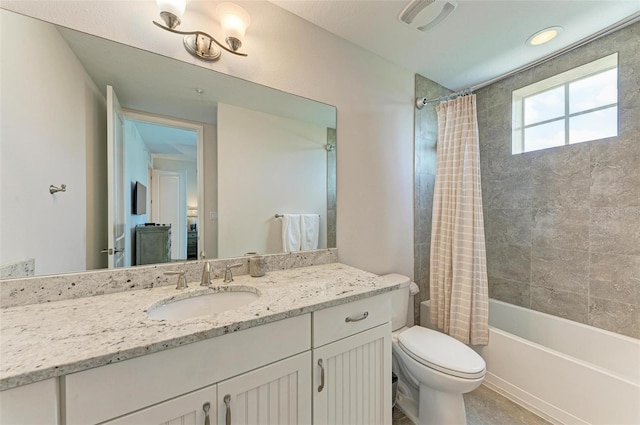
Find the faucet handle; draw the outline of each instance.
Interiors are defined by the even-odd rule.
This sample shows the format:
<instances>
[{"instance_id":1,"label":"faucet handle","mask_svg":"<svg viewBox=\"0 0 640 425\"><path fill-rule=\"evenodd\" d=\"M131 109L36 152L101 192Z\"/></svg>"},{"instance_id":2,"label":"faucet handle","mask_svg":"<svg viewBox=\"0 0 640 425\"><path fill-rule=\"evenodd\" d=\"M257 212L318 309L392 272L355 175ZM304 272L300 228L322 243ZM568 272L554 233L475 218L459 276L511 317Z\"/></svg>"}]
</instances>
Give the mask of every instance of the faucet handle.
<instances>
[{"instance_id":1,"label":"faucet handle","mask_svg":"<svg viewBox=\"0 0 640 425\"><path fill-rule=\"evenodd\" d=\"M176 289L180 290L188 288L188 287L185 276L185 272L184 270L181 270L177 271L170 271L163 273L166 275L178 275L178 280L177 284Z\"/></svg>"},{"instance_id":2,"label":"faucet handle","mask_svg":"<svg viewBox=\"0 0 640 425\"><path fill-rule=\"evenodd\" d=\"M222 281L225 283L229 283L234 281L232 272L232 268L236 268L241 266L244 264L240 263L235 263L237 264L230 264L232 265L227 264L225 268L224 280Z\"/></svg>"},{"instance_id":3,"label":"faucet handle","mask_svg":"<svg viewBox=\"0 0 640 425\"><path fill-rule=\"evenodd\" d=\"M211 286L212 282L211 281L211 274L212 270L211 265L209 261L206 261L204 264L200 286L207 286L207 287Z\"/></svg>"}]
</instances>

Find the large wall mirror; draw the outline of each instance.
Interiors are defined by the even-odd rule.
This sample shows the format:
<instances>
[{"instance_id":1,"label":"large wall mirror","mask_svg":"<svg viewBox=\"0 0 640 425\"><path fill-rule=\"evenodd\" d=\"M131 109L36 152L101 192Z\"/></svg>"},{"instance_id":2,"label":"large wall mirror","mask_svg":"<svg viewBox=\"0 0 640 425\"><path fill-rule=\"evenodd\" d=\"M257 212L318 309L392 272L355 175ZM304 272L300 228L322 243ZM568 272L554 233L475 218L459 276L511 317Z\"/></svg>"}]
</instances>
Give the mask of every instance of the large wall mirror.
<instances>
[{"instance_id":1,"label":"large wall mirror","mask_svg":"<svg viewBox=\"0 0 640 425\"><path fill-rule=\"evenodd\" d=\"M317 248L336 247L336 108L230 76L0 9L1 100L0 169L0 278L52 274L193 259L231 257L254 253L283 253L281 214L305 214L318 217Z\"/></svg>"}]
</instances>

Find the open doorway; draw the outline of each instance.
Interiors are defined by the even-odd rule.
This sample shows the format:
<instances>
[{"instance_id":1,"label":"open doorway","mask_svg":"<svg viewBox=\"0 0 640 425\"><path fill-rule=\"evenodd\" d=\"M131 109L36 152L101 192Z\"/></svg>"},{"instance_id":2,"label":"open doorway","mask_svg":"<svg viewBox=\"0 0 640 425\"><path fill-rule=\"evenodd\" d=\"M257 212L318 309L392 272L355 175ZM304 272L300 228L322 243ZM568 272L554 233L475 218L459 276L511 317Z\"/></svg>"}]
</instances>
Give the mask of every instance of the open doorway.
<instances>
[{"instance_id":1,"label":"open doorway","mask_svg":"<svg viewBox=\"0 0 640 425\"><path fill-rule=\"evenodd\" d=\"M133 200L136 184L141 184L147 188L146 209L145 214L136 214L132 211L128 211L127 232L130 256L126 259L133 265L196 259L201 249L200 242L204 233L204 220L200 220L203 195L202 167L203 129L201 125L165 117L132 111L125 111L125 186L126 196ZM156 238L153 243L147 244L139 242L148 234Z\"/></svg>"}]
</instances>

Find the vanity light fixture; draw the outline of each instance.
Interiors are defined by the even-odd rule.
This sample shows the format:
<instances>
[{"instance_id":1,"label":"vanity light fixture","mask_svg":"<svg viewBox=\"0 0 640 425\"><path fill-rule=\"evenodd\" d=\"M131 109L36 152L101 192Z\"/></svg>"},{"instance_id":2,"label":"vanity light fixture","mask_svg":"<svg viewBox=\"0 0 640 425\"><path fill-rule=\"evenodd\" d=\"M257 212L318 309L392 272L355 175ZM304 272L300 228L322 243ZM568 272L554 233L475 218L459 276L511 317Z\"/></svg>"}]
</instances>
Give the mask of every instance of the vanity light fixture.
<instances>
[{"instance_id":1,"label":"vanity light fixture","mask_svg":"<svg viewBox=\"0 0 640 425\"><path fill-rule=\"evenodd\" d=\"M550 41L556 37L563 29L562 27L558 26L550 27L537 32L531 36L527 39L526 44L533 46L544 44Z\"/></svg>"},{"instance_id":2,"label":"vanity light fixture","mask_svg":"<svg viewBox=\"0 0 640 425\"><path fill-rule=\"evenodd\" d=\"M241 47L245 32L250 23L250 17L244 9L232 3L220 3L216 9L225 37L227 47L220 43L212 36L202 31L180 31L176 29L181 23L181 18L186 8L187 0L155 0L160 10L160 15L165 25L152 21L155 25L167 31L184 36L183 42L186 50L191 54L199 59L209 61L217 61L221 55L221 49L233 54L246 57L248 54L236 51Z\"/></svg>"}]
</instances>

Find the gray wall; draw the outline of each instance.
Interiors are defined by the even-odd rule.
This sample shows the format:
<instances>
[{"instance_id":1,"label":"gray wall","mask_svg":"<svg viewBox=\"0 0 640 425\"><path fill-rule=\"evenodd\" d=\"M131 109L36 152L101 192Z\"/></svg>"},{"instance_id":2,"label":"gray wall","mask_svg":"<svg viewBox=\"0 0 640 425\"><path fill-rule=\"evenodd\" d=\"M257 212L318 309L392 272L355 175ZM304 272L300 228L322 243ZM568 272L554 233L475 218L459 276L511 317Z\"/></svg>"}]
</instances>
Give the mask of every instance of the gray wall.
<instances>
[{"instance_id":1,"label":"gray wall","mask_svg":"<svg viewBox=\"0 0 640 425\"><path fill-rule=\"evenodd\" d=\"M640 337L640 43L640 22L545 63L476 92L480 136L482 179L490 297L630 336ZM619 137L516 155L511 155L511 91L610 54L619 51Z\"/></svg>"},{"instance_id":2,"label":"gray wall","mask_svg":"<svg viewBox=\"0 0 640 425\"><path fill-rule=\"evenodd\" d=\"M419 323L419 302L429 299L429 261L431 230L432 202L435 178L436 158L437 124L436 103L429 103L422 110L415 109L415 129L414 162L415 171L414 186L414 280L420 288L420 292L414 299L415 305L414 312L416 323ZM415 78L416 98L436 98L451 93L451 91L426 78L416 74Z\"/></svg>"}]
</instances>

